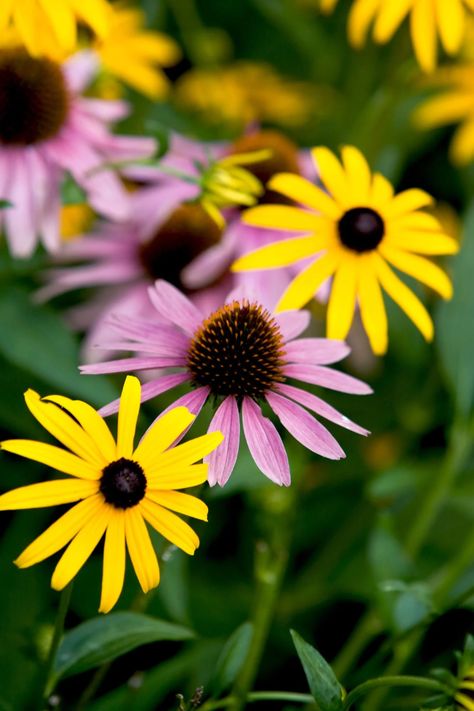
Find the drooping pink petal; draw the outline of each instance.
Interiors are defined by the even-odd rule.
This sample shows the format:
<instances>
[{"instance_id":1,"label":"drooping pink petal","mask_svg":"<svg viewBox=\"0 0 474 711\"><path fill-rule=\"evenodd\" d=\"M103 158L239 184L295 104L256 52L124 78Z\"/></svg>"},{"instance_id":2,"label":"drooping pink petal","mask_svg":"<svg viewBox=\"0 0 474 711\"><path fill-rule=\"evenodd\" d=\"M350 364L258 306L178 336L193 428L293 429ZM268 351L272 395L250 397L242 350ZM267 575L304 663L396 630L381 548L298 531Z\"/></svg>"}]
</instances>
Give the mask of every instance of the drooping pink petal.
<instances>
[{"instance_id":1,"label":"drooping pink petal","mask_svg":"<svg viewBox=\"0 0 474 711\"><path fill-rule=\"evenodd\" d=\"M70 90L74 93L79 93L88 86L99 69L99 59L92 51L84 50L75 54L67 60L63 66L65 77Z\"/></svg>"},{"instance_id":2,"label":"drooping pink petal","mask_svg":"<svg viewBox=\"0 0 474 711\"><path fill-rule=\"evenodd\" d=\"M171 374L158 377L147 383L141 385L141 403L145 402L187 381L189 377L187 373L179 373L177 374ZM99 412L104 417L118 412L120 401L120 397L100 409Z\"/></svg>"},{"instance_id":3,"label":"drooping pink petal","mask_svg":"<svg viewBox=\"0 0 474 711\"><path fill-rule=\"evenodd\" d=\"M308 326L310 322L310 313L307 311L302 310L298 311L292 311L282 312L274 315L275 320L279 326L283 337L285 341L289 341L299 336Z\"/></svg>"},{"instance_id":4,"label":"drooping pink petal","mask_svg":"<svg viewBox=\"0 0 474 711\"><path fill-rule=\"evenodd\" d=\"M271 480L280 485L290 486L291 478L287 454L281 438L272 422L262 414L260 407L250 398L245 395L242 405L242 417L244 433L249 449L255 462L260 470Z\"/></svg>"},{"instance_id":5,"label":"drooping pink petal","mask_svg":"<svg viewBox=\"0 0 474 711\"><path fill-rule=\"evenodd\" d=\"M341 341L323 338L308 338L304 339L298 339L285 344L285 360L291 363L300 363L320 365L333 363L343 359L349 354L350 348L345 342Z\"/></svg>"},{"instance_id":6,"label":"drooping pink petal","mask_svg":"<svg viewBox=\"0 0 474 711\"><path fill-rule=\"evenodd\" d=\"M114 360L101 362L88 365L83 365L79 367L81 373L87 375L126 372L137 370L148 370L157 368L172 367L179 367L185 364L182 359L164 358L155 357L133 357Z\"/></svg>"},{"instance_id":7,"label":"drooping pink petal","mask_svg":"<svg viewBox=\"0 0 474 711\"><path fill-rule=\"evenodd\" d=\"M152 302L158 312L162 317L175 324L181 327L188 335L193 336L203 319L202 315L194 305L179 290L169 283L163 280L157 280L154 287L149 287L149 295Z\"/></svg>"},{"instance_id":8,"label":"drooping pink petal","mask_svg":"<svg viewBox=\"0 0 474 711\"><path fill-rule=\"evenodd\" d=\"M320 366L309 364L289 364L284 367L284 374L289 377L297 379L334 390L354 394L369 394L373 392L370 386L356 378L324 366Z\"/></svg>"},{"instance_id":9,"label":"drooping pink petal","mask_svg":"<svg viewBox=\"0 0 474 711\"><path fill-rule=\"evenodd\" d=\"M358 425L342 414L323 400L313 394L301 389L287 384L280 383L275 386L275 390L286 397L295 401L319 415L332 422L340 426L364 436L370 434L369 431Z\"/></svg>"},{"instance_id":10,"label":"drooping pink petal","mask_svg":"<svg viewBox=\"0 0 474 711\"><path fill-rule=\"evenodd\" d=\"M231 264L234 259L235 253L235 244L225 236L221 242L203 252L185 267L181 273L182 282L188 289L200 289L218 279Z\"/></svg>"},{"instance_id":11,"label":"drooping pink petal","mask_svg":"<svg viewBox=\"0 0 474 711\"><path fill-rule=\"evenodd\" d=\"M301 406L274 392L268 392L266 396L267 401L284 426L299 442L312 451L330 459L339 459L345 457L345 453L330 432Z\"/></svg>"},{"instance_id":12,"label":"drooping pink petal","mask_svg":"<svg viewBox=\"0 0 474 711\"><path fill-rule=\"evenodd\" d=\"M11 151L10 160L10 171L8 193L5 197L11 201L12 206L6 209L4 217L6 228L6 234L11 253L17 257L28 257L32 252L37 240L37 217L34 198L34 186L31 185L27 159L24 153L19 150Z\"/></svg>"},{"instance_id":13,"label":"drooping pink petal","mask_svg":"<svg viewBox=\"0 0 474 711\"><path fill-rule=\"evenodd\" d=\"M228 480L233 470L238 455L240 439L240 419L237 401L234 396L228 396L223 401L216 411L207 432L221 431L224 436L224 440L211 454L204 458L204 462L207 462L209 466L208 475L208 481L210 486L214 486L217 482L220 486L224 486Z\"/></svg>"}]
</instances>

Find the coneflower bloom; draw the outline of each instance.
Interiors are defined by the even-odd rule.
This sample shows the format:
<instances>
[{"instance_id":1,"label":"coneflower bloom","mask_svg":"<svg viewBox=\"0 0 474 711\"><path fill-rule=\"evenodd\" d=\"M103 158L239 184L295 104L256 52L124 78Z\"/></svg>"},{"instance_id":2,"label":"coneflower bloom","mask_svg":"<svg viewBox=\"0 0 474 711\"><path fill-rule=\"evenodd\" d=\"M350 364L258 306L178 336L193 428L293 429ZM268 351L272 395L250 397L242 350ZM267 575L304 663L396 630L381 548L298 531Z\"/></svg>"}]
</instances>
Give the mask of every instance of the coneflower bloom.
<instances>
[{"instance_id":1,"label":"coneflower bloom","mask_svg":"<svg viewBox=\"0 0 474 711\"><path fill-rule=\"evenodd\" d=\"M259 298L239 297L237 289L220 309L204 316L181 292L165 281L157 281L155 287L150 289L150 297L159 316L157 322L141 322L131 318L119 318L116 323L120 337L102 345L106 348L139 352L138 356L82 367L82 372L90 374L159 369L159 373L143 386L142 399L147 400L186 382L193 389L171 406L184 405L197 415L209 398L217 405L208 431L221 431L224 436L224 445L204 459L209 463L209 483L224 486L232 472L239 449L241 413L245 439L258 468L276 484L290 485L290 469L284 444L274 424L262 412L261 405L269 406L286 429L308 449L330 459L340 459L346 455L332 435L308 410L357 433L368 434L365 430L349 420L317 396L287 382L293 379L348 393L367 394L372 390L359 380L325 366L343 359L350 350L344 342L316 338L298 339L309 323L308 312L289 312L273 315ZM118 404L114 402L102 411L108 413L116 411ZM178 369L173 374L163 370L170 368Z\"/></svg>"},{"instance_id":2,"label":"coneflower bloom","mask_svg":"<svg viewBox=\"0 0 474 711\"><path fill-rule=\"evenodd\" d=\"M357 48L364 44L370 26L373 22L373 37L376 42L383 44L389 41L404 20L409 16L411 36L414 50L418 63L424 71L432 71L436 65L437 57L437 42L438 36L447 54L454 55L459 51L465 32L468 13L474 12L474 0L353 0L348 22L348 34L352 45ZM337 0L321 0L322 9L329 12L335 7Z\"/></svg>"},{"instance_id":3,"label":"coneflower bloom","mask_svg":"<svg viewBox=\"0 0 474 711\"><path fill-rule=\"evenodd\" d=\"M388 327L382 289L401 307L428 341L433 337L433 324L428 312L416 295L399 279L388 263L434 289L444 298L449 299L452 294L452 285L445 272L422 255L454 254L458 249L457 241L444 233L438 220L420 209L433 203L431 196L419 189L409 189L395 196L391 184L379 173L372 174L363 155L355 147L347 146L342 149L342 164L327 148L315 148L312 153L322 181L329 194L303 178L288 174L277 175L268 183L271 189L302 204L305 208L282 205L263 205L246 212L243 219L252 225L277 230L300 232L303 236L285 240L266 246L240 258L233 266L236 271L269 269L288 266L306 258L312 258L312 262L300 272L287 288L276 307L277 312L303 307L329 277L333 277L328 306L327 334L330 339L345 339L352 324L355 306L359 306L363 325L375 354L384 354L388 343Z\"/></svg>"},{"instance_id":4,"label":"coneflower bloom","mask_svg":"<svg viewBox=\"0 0 474 711\"><path fill-rule=\"evenodd\" d=\"M68 172L86 192L90 203L98 212L115 219L123 219L129 214L128 196L119 179L110 169L100 169L101 165L109 161L140 159L154 154L155 144L153 139L113 136L109 131L109 124L126 116L128 109L126 103L84 98L79 95L96 71L96 60L88 52L76 55L62 65L46 58L32 58L22 47L0 49L0 198L9 201L13 206L0 215L12 253L16 256L27 256L32 252L39 236L48 250L54 250L59 243L60 185Z\"/></svg>"},{"instance_id":5,"label":"coneflower bloom","mask_svg":"<svg viewBox=\"0 0 474 711\"><path fill-rule=\"evenodd\" d=\"M196 417L183 406L169 410L147 430L138 445L134 447L135 432L140 403L140 382L130 375L125 382L120 401L116 442L102 417L87 403L56 395L41 397L30 389L25 394L26 404L37 421L67 449L32 440L8 440L1 443L1 449L42 463L70 477L17 488L0 496L0 510L26 509L74 503L72 507L26 548L15 562L20 569L36 564L67 546L53 573L51 587L60 591L76 576L105 534L102 587L100 612L108 612L116 604L123 587L127 549L141 587L145 593L158 585L160 577L157 557L151 542L146 523L179 548L192 555L200 543L193 529L173 512L207 521L207 507L202 501L179 490L203 483L207 477L207 464L197 462L217 447L223 438L219 432L210 433L177 446L172 445L190 426Z\"/></svg>"}]
</instances>

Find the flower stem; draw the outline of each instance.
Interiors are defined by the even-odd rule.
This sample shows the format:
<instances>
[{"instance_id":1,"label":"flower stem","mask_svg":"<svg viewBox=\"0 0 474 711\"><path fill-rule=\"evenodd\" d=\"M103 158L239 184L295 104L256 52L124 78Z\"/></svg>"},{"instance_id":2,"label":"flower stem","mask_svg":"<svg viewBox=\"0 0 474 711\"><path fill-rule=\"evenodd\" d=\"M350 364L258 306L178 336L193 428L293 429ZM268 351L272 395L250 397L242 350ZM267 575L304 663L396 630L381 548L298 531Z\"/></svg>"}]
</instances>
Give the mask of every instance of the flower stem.
<instances>
[{"instance_id":1,"label":"flower stem","mask_svg":"<svg viewBox=\"0 0 474 711\"><path fill-rule=\"evenodd\" d=\"M47 700L51 694L55 687L57 680L54 670L54 665L56 654L64 632L64 625L71 598L72 590L73 585L71 581L62 591L60 597L58 610L55 623L54 631L45 666L45 682L42 700Z\"/></svg>"},{"instance_id":2,"label":"flower stem","mask_svg":"<svg viewBox=\"0 0 474 711\"><path fill-rule=\"evenodd\" d=\"M362 696L377 688L398 686L401 687L409 687L422 688L434 691L447 691L446 687L435 679L428 679L423 677L411 676L400 676L387 676L369 680L361 684L352 690L347 696L344 701L344 711L348 711L353 704Z\"/></svg>"}]
</instances>

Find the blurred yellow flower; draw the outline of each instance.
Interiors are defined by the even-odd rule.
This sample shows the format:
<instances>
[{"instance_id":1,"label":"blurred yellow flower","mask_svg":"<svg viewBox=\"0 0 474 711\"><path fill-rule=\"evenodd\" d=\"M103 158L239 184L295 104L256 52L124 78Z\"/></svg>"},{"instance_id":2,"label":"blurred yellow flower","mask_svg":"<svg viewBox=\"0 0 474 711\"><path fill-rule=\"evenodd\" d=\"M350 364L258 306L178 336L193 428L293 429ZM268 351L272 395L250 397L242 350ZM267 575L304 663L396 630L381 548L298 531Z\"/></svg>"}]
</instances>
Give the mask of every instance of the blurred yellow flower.
<instances>
[{"instance_id":1,"label":"blurred yellow flower","mask_svg":"<svg viewBox=\"0 0 474 711\"><path fill-rule=\"evenodd\" d=\"M438 35L446 54L454 55L460 50L466 28L467 14L474 11L474 0L354 0L350 11L348 23L348 33L351 44L358 49L364 44L371 23L373 23L373 36L375 41L382 44L388 42L406 17L410 17L410 29L414 51L419 64L424 71L429 72L435 68L437 57L437 41ZM330 12L336 4L337 0L321 0L322 9Z\"/></svg>"},{"instance_id":2,"label":"blurred yellow flower","mask_svg":"<svg viewBox=\"0 0 474 711\"><path fill-rule=\"evenodd\" d=\"M19 34L22 41L32 55L46 54L57 56L63 52L68 53L75 51L77 40L77 21L82 22L89 26L98 37L104 37L109 29L111 7L106 0L0 0L0 34L3 35L12 24Z\"/></svg>"},{"instance_id":3,"label":"blurred yellow flower","mask_svg":"<svg viewBox=\"0 0 474 711\"><path fill-rule=\"evenodd\" d=\"M184 109L194 111L210 123L218 124L224 123L242 127L252 122L269 122L288 127L300 126L309 120L315 108L315 89L311 84L282 77L269 64L240 61L225 67L206 69L197 68L189 71L178 80L175 89L176 103Z\"/></svg>"},{"instance_id":4,"label":"blurred yellow flower","mask_svg":"<svg viewBox=\"0 0 474 711\"><path fill-rule=\"evenodd\" d=\"M62 239L66 241L72 238L85 233L91 226L94 219L94 212L86 202L79 204L71 204L63 205L60 217L60 232Z\"/></svg>"},{"instance_id":5,"label":"blurred yellow flower","mask_svg":"<svg viewBox=\"0 0 474 711\"><path fill-rule=\"evenodd\" d=\"M167 92L169 84L160 67L172 66L180 59L181 53L177 44L165 34L152 30L145 30L145 15L141 10L119 3L114 6L108 33L104 36L98 36L93 43L93 48L98 55L105 73L117 78L152 99L162 98Z\"/></svg>"}]
</instances>

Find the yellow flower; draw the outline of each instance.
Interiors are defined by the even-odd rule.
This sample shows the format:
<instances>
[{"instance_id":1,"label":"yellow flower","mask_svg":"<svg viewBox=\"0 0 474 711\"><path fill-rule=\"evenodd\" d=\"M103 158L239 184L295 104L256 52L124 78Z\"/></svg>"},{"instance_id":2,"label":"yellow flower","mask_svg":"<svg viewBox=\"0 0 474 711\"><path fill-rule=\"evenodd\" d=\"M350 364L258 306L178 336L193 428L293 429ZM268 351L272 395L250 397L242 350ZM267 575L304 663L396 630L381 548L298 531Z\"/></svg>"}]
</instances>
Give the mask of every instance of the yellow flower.
<instances>
[{"instance_id":1,"label":"yellow flower","mask_svg":"<svg viewBox=\"0 0 474 711\"><path fill-rule=\"evenodd\" d=\"M223 438L221 432L214 432L174 447L173 442L194 422L195 416L183 407L175 407L153 423L135 449L133 445L140 404L140 384L137 378L128 375L123 388L119 411L116 443L103 418L87 403L56 395L42 398L30 389L25 394L26 405L43 427L68 449L30 440L8 440L0 444L2 449L39 462L71 477L25 486L0 496L0 510L36 508L78 502L27 547L15 562L22 569L41 561L67 546L53 573L51 587L60 591L75 577L105 534L101 601L99 611L108 613L119 598L124 582L126 547L143 591L147 592L159 583L159 566L145 521L173 544L190 554L199 546L199 539L189 525L180 519L173 511L207 521L207 506L197 498L174 490L202 484L207 479L207 465L195 463L216 448Z\"/></svg>"},{"instance_id":2,"label":"yellow flower","mask_svg":"<svg viewBox=\"0 0 474 711\"><path fill-rule=\"evenodd\" d=\"M0 32L2 36L11 22L14 26L28 50L33 55L49 53L56 57L59 52L72 52L76 48L77 38L77 21L81 21L90 26L97 36L102 37L108 33L111 8L106 0L0 0Z\"/></svg>"},{"instance_id":3,"label":"yellow flower","mask_svg":"<svg viewBox=\"0 0 474 711\"><path fill-rule=\"evenodd\" d=\"M119 4L114 6L108 33L104 36L99 36L92 45L99 57L105 72L118 78L138 91L153 99L163 98L168 89L168 81L160 67L174 65L181 57L179 46L170 38L161 32L144 30L145 16L141 10Z\"/></svg>"},{"instance_id":4,"label":"yellow flower","mask_svg":"<svg viewBox=\"0 0 474 711\"><path fill-rule=\"evenodd\" d=\"M460 681L457 692L455 695L455 699L460 709L467 711L474 711L474 666L471 667Z\"/></svg>"},{"instance_id":5,"label":"yellow flower","mask_svg":"<svg viewBox=\"0 0 474 711\"><path fill-rule=\"evenodd\" d=\"M326 147L314 148L312 154L328 194L299 175L281 173L270 180L267 187L305 206L305 208L282 205L262 205L247 211L242 219L249 224L279 230L301 232L304 236L283 240L259 249L237 260L232 267L234 271L265 269L287 266L305 258L313 257L311 264L302 270L287 288L277 306L277 312L304 307L324 281L333 276L328 308L328 338L344 339L351 327L355 305L359 305L363 325L375 354L383 354L388 347L387 320L382 289L405 311L428 341L433 338L433 326L430 316L419 299L396 275L387 262L434 289L448 300L452 294L451 282L442 270L422 255L451 254L458 250L457 242L443 232L437 219L419 209L432 204L432 198L423 190L409 189L395 196L391 184L379 173L372 174L364 156L355 147L347 146L342 149L342 165Z\"/></svg>"},{"instance_id":6,"label":"yellow flower","mask_svg":"<svg viewBox=\"0 0 474 711\"><path fill-rule=\"evenodd\" d=\"M410 16L410 31L415 54L419 64L424 71L432 71L436 64L438 35L445 51L450 55L456 54L460 49L465 31L467 13L474 11L474 0L354 0L349 16L348 25L348 33L351 44L358 49L364 44L370 26L373 21L373 37L376 42L383 44L389 41L405 18ZM323 8L330 10L337 4L331 0L322 0Z\"/></svg>"},{"instance_id":7,"label":"yellow flower","mask_svg":"<svg viewBox=\"0 0 474 711\"><path fill-rule=\"evenodd\" d=\"M414 123L420 128L428 129L449 124L460 124L456 130L450 146L450 156L454 163L461 165L469 163L474 157L474 62L442 68L437 72L429 82L441 89L440 93L426 100L414 113Z\"/></svg>"},{"instance_id":8,"label":"yellow flower","mask_svg":"<svg viewBox=\"0 0 474 711\"><path fill-rule=\"evenodd\" d=\"M193 68L178 80L175 90L176 102L187 110L195 111L209 122L216 124L226 123L241 128L253 122L268 122L290 127L302 125L308 121L317 105L316 94L321 92L308 83L293 81L278 74L270 65L245 61L241 61L222 68Z\"/></svg>"},{"instance_id":9,"label":"yellow flower","mask_svg":"<svg viewBox=\"0 0 474 711\"><path fill-rule=\"evenodd\" d=\"M60 221L60 233L63 240L65 241L80 235L88 231L92 224L94 219L94 212L86 202L79 204L66 204L61 208Z\"/></svg>"}]
</instances>

